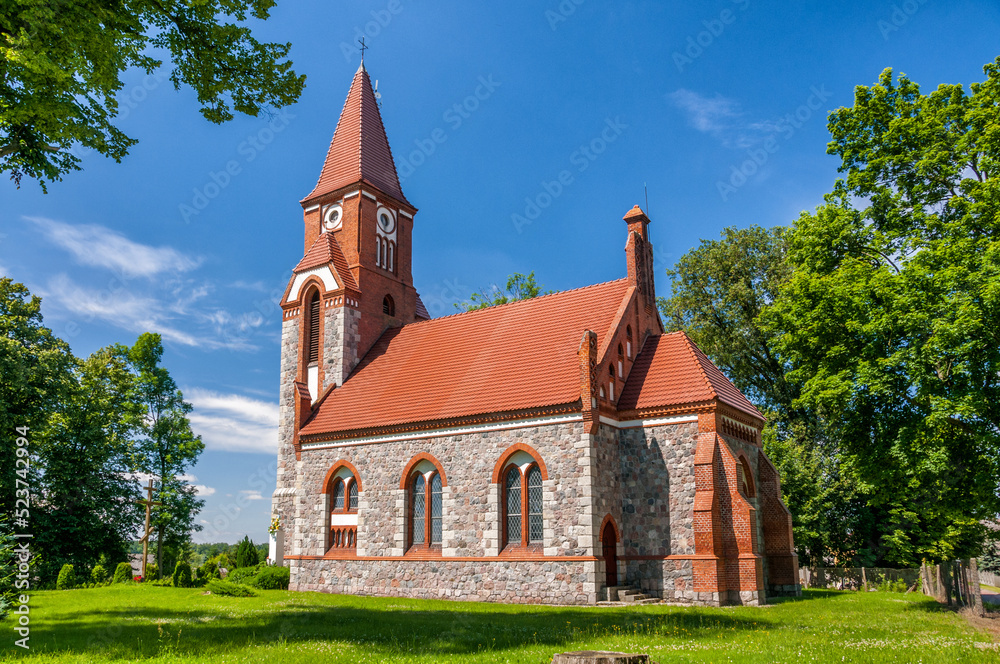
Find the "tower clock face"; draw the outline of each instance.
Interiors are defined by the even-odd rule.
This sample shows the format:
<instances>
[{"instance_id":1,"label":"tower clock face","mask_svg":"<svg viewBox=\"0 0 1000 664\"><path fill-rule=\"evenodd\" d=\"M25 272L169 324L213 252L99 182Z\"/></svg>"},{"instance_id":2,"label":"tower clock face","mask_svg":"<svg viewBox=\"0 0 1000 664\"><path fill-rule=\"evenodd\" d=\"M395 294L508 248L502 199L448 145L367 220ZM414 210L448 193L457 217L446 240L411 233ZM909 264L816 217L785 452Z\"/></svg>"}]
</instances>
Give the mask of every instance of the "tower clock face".
<instances>
[{"instance_id":1,"label":"tower clock face","mask_svg":"<svg viewBox=\"0 0 1000 664\"><path fill-rule=\"evenodd\" d=\"M394 230L395 222L392 215L387 210L381 210L378 215L378 223L383 233L389 234Z\"/></svg>"},{"instance_id":2,"label":"tower clock face","mask_svg":"<svg viewBox=\"0 0 1000 664\"><path fill-rule=\"evenodd\" d=\"M342 218L343 214L342 209L338 204L327 208L324 218L324 227L326 231L332 231L340 228L342 224Z\"/></svg>"}]
</instances>

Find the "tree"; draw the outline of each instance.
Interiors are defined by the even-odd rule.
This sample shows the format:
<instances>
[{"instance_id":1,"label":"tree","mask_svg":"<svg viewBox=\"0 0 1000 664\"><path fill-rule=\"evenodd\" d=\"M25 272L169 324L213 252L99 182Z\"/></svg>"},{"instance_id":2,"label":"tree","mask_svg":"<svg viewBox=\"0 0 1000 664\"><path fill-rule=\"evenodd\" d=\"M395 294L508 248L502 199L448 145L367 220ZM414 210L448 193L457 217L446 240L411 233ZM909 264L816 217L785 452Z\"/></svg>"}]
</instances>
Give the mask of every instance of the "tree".
<instances>
[{"instance_id":1,"label":"tree","mask_svg":"<svg viewBox=\"0 0 1000 664\"><path fill-rule=\"evenodd\" d=\"M183 545L189 541L191 533L202 529L193 520L205 502L196 497L195 490L182 476L195 464L204 447L200 437L193 434L187 415L192 410L166 368L159 366L164 352L159 334L143 333L132 348L123 349L130 359L135 375L138 396L137 401L142 405L143 413L138 461L142 470L158 478L157 499L163 504L153 508L150 522L156 533L157 568L162 576L163 564L164 546L179 554Z\"/></svg>"},{"instance_id":2,"label":"tree","mask_svg":"<svg viewBox=\"0 0 1000 664\"><path fill-rule=\"evenodd\" d=\"M15 586L15 577L17 570L15 559L15 540L6 522L0 520L0 621L8 615L16 595Z\"/></svg>"},{"instance_id":3,"label":"tree","mask_svg":"<svg viewBox=\"0 0 1000 664\"><path fill-rule=\"evenodd\" d=\"M852 561L872 565L878 557L869 547L876 521L840 462L835 444L828 436L823 423L813 410L797 405L801 384L786 377L789 366L779 357L775 335L760 324L761 313L777 298L793 269L787 258L787 229L752 226L745 229L725 228L719 240L705 241L682 256L673 269L666 271L671 280L671 296L657 300L668 330L684 330L742 392L763 409L768 420L763 433L763 447L780 472L784 498L792 514L794 539L802 564L823 564L829 557L844 564Z\"/></svg>"},{"instance_id":4,"label":"tree","mask_svg":"<svg viewBox=\"0 0 1000 664\"><path fill-rule=\"evenodd\" d=\"M0 13L0 165L18 185L23 175L38 180L42 186L79 167L79 158L70 150L75 144L120 161L135 142L113 124L120 109L115 95L123 88L122 74L131 67L151 75L163 64L154 54L165 53L173 66L169 78L176 90L186 84L195 90L203 117L216 124L232 119L234 111L255 116L268 107L280 107L295 102L304 87L304 76L297 76L286 58L291 44L258 42L246 25L247 19L265 21L276 0L206 0L200 3L177 0L133 0L119 4L91 0L20 0L4 4Z\"/></svg>"},{"instance_id":5,"label":"tree","mask_svg":"<svg viewBox=\"0 0 1000 664\"><path fill-rule=\"evenodd\" d=\"M16 468L15 457L17 428L28 429L29 451L34 454L35 432L40 430L46 422L54 404L60 402L72 383L71 369L73 362L68 345L42 325L43 319L40 311L41 299L32 295L23 285L5 277L0 279L0 514L9 515L14 513Z\"/></svg>"},{"instance_id":6,"label":"tree","mask_svg":"<svg viewBox=\"0 0 1000 664\"><path fill-rule=\"evenodd\" d=\"M542 295L551 293L552 291L541 292L543 287L536 283L534 271L526 275L515 273L509 276L504 290L495 285L488 288L483 288L472 294L467 302L455 303L455 307L463 311L472 311L521 300L533 298Z\"/></svg>"},{"instance_id":7,"label":"tree","mask_svg":"<svg viewBox=\"0 0 1000 664\"><path fill-rule=\"evenodd\" d=\"M257 565L259 561L258 552L256 547L247 535L240 543L237 548L234 560L235 568L240 568L253 567Z\"/></svg>"},{"instance_id":8,"label":"tree","mask_svg":"<svg viewBox=\"0 0 1000 664\"><path fill-rule=\"evenodd\" d=\"M875 86L856 88L854 105L831 114L829 152L841 157L841 178L824 206L799 218L790 239L789 255L795 269L765 321L779 339L779 351L793 368L788 378L802 383L800 403L830 417L843 450L871 503L887 511L882 542L891 561L905 565L978 555L985 536L982 522L1000 512L1000 58L984 68L988 80L972 85L970 95L959 85L943 85L926 96L908 78L884 71Z\"/></svg>"},{"instance_id":9,"label":"tree","mask_svg":"<svg viewBox=\"0 0 1000 664\"><path fill-rule=\"evenodd\" d=\"M37 438L38 462L43 471L37 483L37 504L32 512L37 522L36 541L43 554L43 563L39 572L42 578L52 578L64 564L73 564L78 569L89 569L103 556L115 560L124 560L129 541L142 517L136 501L140 496L138 480L134 478L135 436L142 414L137 401L127 356L116 346L97 351L74 368L72 386L61 403L49 405L51 416L48 424Z\"/></svg>"}]
</instances>

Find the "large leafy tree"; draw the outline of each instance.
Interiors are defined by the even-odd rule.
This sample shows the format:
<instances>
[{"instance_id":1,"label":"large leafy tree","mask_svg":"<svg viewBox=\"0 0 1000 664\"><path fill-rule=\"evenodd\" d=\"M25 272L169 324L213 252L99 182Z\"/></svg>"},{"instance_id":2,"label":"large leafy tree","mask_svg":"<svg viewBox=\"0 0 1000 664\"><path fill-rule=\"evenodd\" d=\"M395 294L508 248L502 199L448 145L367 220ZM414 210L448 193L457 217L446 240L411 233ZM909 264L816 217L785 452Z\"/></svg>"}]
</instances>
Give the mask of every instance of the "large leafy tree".
<instances>
[{"instance_id":1,"label":"large leafy tree","mask_svg":"<svg viewBox=\"0 0 1000 664\"><path fill-rule=\"evenodd\" d=\"M752 226L746 229L726 228L718 240L708 240L683 255L668 275L671 279L671 296L659 299L658 305L669 330L684 330L743 393L749 396L766 414L768 421L763 434L763 448L781 472L783 494L793 516L794 540L803 564L822 564L828 559L872 565L879 557L870 543L878 538L874 528L877 522L863 497L859 496L849 473L841 465L835 441L828 436L825 425L813 410L797 402L802 384L787 377L788 366L779 355L775 333L761 325L760 315L778 296L793 270L787 259L787 229Z\"/></svg>"},{"instance_id":2,"label":"large leafy tree","mask_svg":"<svg viewBox=\"0 0 1000 664\"><path fill-rule=\"evenodd\" d=\"M120 161L135 142L113 124L120 108L116 95L123 89L122 73L132 68L151 74L162 65L161 55L169 59L172 67L169 77L175 88L186 85L195 90L203 117L217 124L232 119L234 111L255 116L265 109L294 103L304 86L304 77L295 74L287 57L291 44L259 42L246 24L248 19L266 20L276 0L127 0L109 3L98 0L10 0L0 5L0 166L18 184L24 175L37 180L43 185L80 166L71 149L76 144Z\"/></svg>"},{"instance_id":3,"label":"large leafy tree","mask_svg":"<svg viewBox=\"0 0 1000 664\"><path fill-rule=\"evenodd\" d=\"M15 428L28 427L29 450L34 451L35 433L43 427L56 404L60 403L72 383L73 358L66 343L56 337L44 326L40 309L41 299L33 295L23 285L5 277L0 279L0 511L4 515L14 514L15 486Z\"/></svg>"},{"instance_id":4,"label":"large leafy tree","mask_svg":"<svg viewBox=\"0 0 1000 664\"><path fill-rule=\"evenodd\" d=\"M205 502L196 497L194 487L182 477L196 462L204 447L200 437L193 434L187 416L193 408L186 402L168 370L161 365L163 348L160 336L154 333L145 333L139 337L135 345L127 350L135 375L138 400L143 410L139 451L139 465L141 470L158 478L157 500L163 503L153 509L151 524L156 534L157 567L161 576L164 572L164 552L166 548L169 558L175 558L192 533L202 528L193 521Z\"/></svg>"},{"instance_id":5,"label":"large leafy tree","mask_svg":"<svg viewBox=\"0 0 1000 664\"><path fill-rule=\"evenodd\" d=\"M841 157L843 174L824 207L800 217L791 236L790 257L796 268L768 316L783 355L794 368L789 378L802 384L801 402L828 418L870 501L889 514L881 542L891 560L904 565L978 554L985 533L981 521L998 514L1000 497L1000 59L984 67L987 79L967 92L959 85L944 85L925 95L914 82L887 69L873 87L857 87L854 106L831 114L829 152Z\"/></svg>"},{"instance_id":6,"label":"large leafy tree","mask_svg":"<svg viewBox=\"0 0 1000 664\"><path fill-rule=\"evenodd\" d=\"M62 403L57 405L39 442L38 457L44 469L37 488L38 504L33 513L37 515L36 542L43 555L40 573L43 578L54 578L62 565L68 563L85 570L97 562L103 553L109 560L122 560L141 516L136 500L140 497L138 482L133 475L134 435L141 421L142 412L137 402L127 356L114 346L97 351L75 367L73 386Z\"/></svg>"}]
</instances>

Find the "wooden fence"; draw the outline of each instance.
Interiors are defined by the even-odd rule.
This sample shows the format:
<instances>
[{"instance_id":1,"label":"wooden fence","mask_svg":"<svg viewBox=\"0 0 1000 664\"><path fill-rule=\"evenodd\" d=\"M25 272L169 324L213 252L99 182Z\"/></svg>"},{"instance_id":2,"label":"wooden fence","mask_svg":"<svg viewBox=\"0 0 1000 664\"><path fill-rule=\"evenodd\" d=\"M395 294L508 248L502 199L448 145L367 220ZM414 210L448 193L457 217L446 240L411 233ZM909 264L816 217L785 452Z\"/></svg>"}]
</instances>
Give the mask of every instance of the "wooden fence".
<instances>
[{"instance_id":1,"label":"wooden fence","mask_svg":"<svg viewBox=\"0 0 1000 664\"><path fill-rule=\"evenodd\" d=\"M800 582L803 588L824 588L842 590L874 590L884 583L902 581L908 590L915 590L919 587L925 594L944 604L959 607L965 607L982 616L983 612L980 582L997 585L997 575L978 571L976 559L945 562L939 565L925 565L917 569L871 568L834 568L800 567Z\"/></svg>"},{"instance_id":2,"label":"wooden fence","mask_svg":"<svg viewBox=\"0 0 1000 664\"><path fill-rule=\"evenodd\" d=\"M916 589L920 574L920 569L877 568L873 567L841 568L800 567L800 583L805 588L825 588L843 590L860 590L865 588L876 589L881 583L903 581L908 589Z\"/></svg>"},{"instance_id":3,"label":"wooden fence","mask_svg":"<svg viewBox=\"0 0 1000 664\"><path fill-rule=\"evenodd\" d=\"M1000 587L1000 574L993 573L980 570L979 573L981 583L989 585L996 587Z\"/></svg>"}]
</instances>

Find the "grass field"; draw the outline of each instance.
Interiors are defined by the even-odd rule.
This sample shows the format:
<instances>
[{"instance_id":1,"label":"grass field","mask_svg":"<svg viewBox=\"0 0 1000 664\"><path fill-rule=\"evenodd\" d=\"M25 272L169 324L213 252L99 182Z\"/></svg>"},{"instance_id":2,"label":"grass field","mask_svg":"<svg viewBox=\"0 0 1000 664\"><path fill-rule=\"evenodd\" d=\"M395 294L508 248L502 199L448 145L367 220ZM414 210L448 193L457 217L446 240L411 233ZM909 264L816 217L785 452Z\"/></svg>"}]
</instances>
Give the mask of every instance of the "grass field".
<instances>
[{"instance_id":1,"label":"grass field","mask_svg":"<svg viewBox=\"0 0 1000 664\"><path fill-rule=\"evenodd\" d=\"M644 652L657 662L994 662L1000 659L987 634L977 632L960 617L922 596L911 594L806 591L805 597L762 608L738 607L720 609L655 606L628 608L544 607L357 597L272 591L247 599L203 595L201 590L121 585L97 589L38 592L31 597L31 651L17 648L10 618L1 623L0 661L79 663L110 661L235 663L240 662L439 662L484 663L515 662L548 663L553 653L581 649L607 649Z\"/></svg>"}]
</instances>

